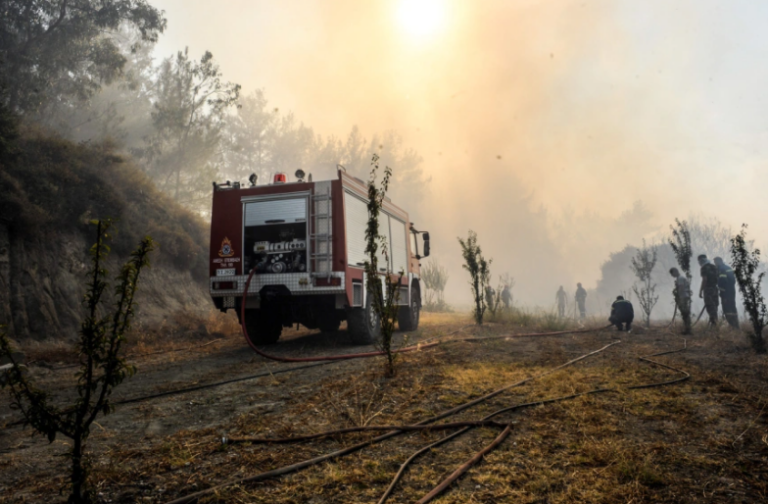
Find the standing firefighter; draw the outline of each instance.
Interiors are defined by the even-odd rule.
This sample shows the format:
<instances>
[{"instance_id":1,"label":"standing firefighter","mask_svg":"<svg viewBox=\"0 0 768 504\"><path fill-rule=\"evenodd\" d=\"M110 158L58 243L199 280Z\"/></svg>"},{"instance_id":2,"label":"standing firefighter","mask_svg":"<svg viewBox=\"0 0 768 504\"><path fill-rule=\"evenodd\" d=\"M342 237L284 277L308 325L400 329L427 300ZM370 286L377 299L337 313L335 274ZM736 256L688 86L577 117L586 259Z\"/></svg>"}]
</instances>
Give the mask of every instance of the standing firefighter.
<instances>
[{"instance_id":1,"label":"standing firefighter","mask_svg":"<svg viewBox=\"0 0 768 504\"><path fill-rule=\"evenodd\" d=\"M699 297L704 299L705 307L709 317L709 321L710 325L715 326L718 320L718 307L719 303L718 290L718 284L719 274L716 266L710 262L705 254L700 254L697 259L701 269L701 273L702 281L699 294Z\"/></svg>"},{"instance_id":2,"label":"standing firefighter","mask_svg":"<svg viewBox=\"0 0 768 504\"><path fill-rule=\"evenodd\" d=\"M583 288L581 283L577 283L577 290L575 295L575 299L580 313L580 318L583 319L586 317L586 308L585 304L587 295L587 291Z\"/></svg>"},{"instance_id":3,"label":"standing firefighter","mask_svg":"<svg viewBox=\"0 0 768 504\"><path fill-rule=\"evenodd\" d=\"M558 291L556 293L556 298L558 309L558 313L559 317L565 317L566 304L567 296L564 290L563 286L560 286Z\"/></svg>"},{"instance_id":4,"label":"standing firefighter","mask_svg":"<svg viewBox=\"0 0 768 504\"><path fill-rule=\"evenodd\" d=\"M611 306L611 313L609 320L612 324L616 326L619 331L625 331L630 332L633 319L634 319L634 311L632 303L628 300L625 300L623 296L619 295Z\"/></svg>"},{"instance_id":5,"label":"standing firefighter","mask_svg":"<svg viewBox=\"0 0 768 504\"><path fill-rule=\"evenodd\" d=\"M678 269L673 267L670 270L671 277L675 278L675 286L673 290L673 294L678 311L679 309L684 326L683 334L690 334L691 328L691 317L690 313L691 303L691 295L690 284L687 278L679 273Z\"/></svg>"},{"instance_id":6,"label":"standing firefighter","mask_svg":"<svg viewBox=\"0 0 768 504\"><path fill-rule=\"evenodd\" d=\"M501 294L501 299L504 304L506 310L508 311L510 308L512 300L512 297L509 285L504 285L504 287Z\"/></svg>"},{"instance_id":7,"label":"standing firefighter","mask_svg":"<svg viewBox=\"0 0 768 504\"><path fill-rule=\"evenodd\" d=\"M485 288L486 305L493 311L495 308L495 302L494 304L495 296L495 291L489 283Z\"/></svg>"},{"instance_id":8,"label":"standing firefighter","mask_svg":"<svg viewBox=\"0 0 768 504\"><path fill-rule=\"evenodd\" d=\"M714 257L714 263L718 270L718 287L724 315L729 325L734 328L739 329L739 322L736 301L736 281L734 273L730 266L724 263L722 257Z\"/></svg>"}]
</instances>

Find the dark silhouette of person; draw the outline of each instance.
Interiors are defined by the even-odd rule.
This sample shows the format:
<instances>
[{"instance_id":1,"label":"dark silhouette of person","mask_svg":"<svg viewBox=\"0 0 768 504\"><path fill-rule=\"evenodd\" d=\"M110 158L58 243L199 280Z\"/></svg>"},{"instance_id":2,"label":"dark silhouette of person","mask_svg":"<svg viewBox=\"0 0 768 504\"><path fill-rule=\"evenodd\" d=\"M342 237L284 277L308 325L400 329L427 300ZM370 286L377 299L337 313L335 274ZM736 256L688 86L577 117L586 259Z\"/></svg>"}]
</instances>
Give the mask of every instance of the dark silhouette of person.
<instances>
[{"instance_id":1,"label":"dark silhouette of person","mask_svg":"<svg viewBox=\"0 0 768 504\"><path fill-rule=\"evenodd\" d=\"M700 274L701 272L702 281L699 293L699 297L704 299L705 307L709 317L709 324L716 327L718 319L719 293L718 283L719 277L719 273L717 267L709 261L705 254L700 254L697 259L701 267Z\"/></svg>"},{"instance_id":2,"label":"dark silhouette of person","mask_svg":"<svg viewBox=\"0 0 768 504\"><path fill-rule=\"evenodd\" d=\"M556 298L558 309L558 313L559 317L564 317L565 315L566 304L567 296L564 290L563 286L560 286L558 291L556 293Z\"/></svg>"},{"instance_id":3,"label":"dark silhouette of person","mask_svg":"<svg viewBox=\"0 0 768 504\"><path fill-rule=\"evenodd\" d=\"M505 285L502 291L501 295L501 299L505 306L505 310L509 310L511 305L512 299L512 297L509 285Z\"/></svg>"},{"instance_id":4,"label":"dark silhouette of person","mask_svg":"<svg viewBox=\"0 0 768 504\"><path fill-rule=\"evenodd\" d=\"M724 316L729 325L735 329L739 329L739 323L738 312L736 302L736 282L735 275L731 267L725 263L721 257L714 257L714 263L718 270L718 287Z\"/></svg>"},{"instance_id":5,"label":"dark silhouette of person","mask_svg":"<svg viewBox=\"0 0 768 504\"><path fill-rule=\"evenodd\" d=\"M675 286L673 290L673 294L677 308L680 312L684 327L683 334L690 334L691 326L691 316L690 312L691 302L691 297L690 284L687 278L681 274L677 268L674 267L669 270L671 275L675 280Z\"/></svg>"},{"instance_id":6,"label":"dark silhouette of person","mask_svg":"<svg viewBox=\"0 0 768 504\"><path fill-rule=\"evenodd\" d=\"M585 304L587 295L587 291L583 288L581 283L577 283L577 290L575 295L575 299L577 303L580 314L580 318L583 319L586 317L586 308Z\"/></svg>"},{"instance_id":7,"label":"dark silhouette of person","mask_svg":"<svg viewBox=\"0 0 768 504\"><path fill-rule=\"evenodd\" d=\"M612 324L616 326L618 331L631 331L631 327L634 317L634 311L632 303L624 298L623 296L619 295L613 303L611 307L611 312L609 320Z\"/></svg>"}]
</instances>

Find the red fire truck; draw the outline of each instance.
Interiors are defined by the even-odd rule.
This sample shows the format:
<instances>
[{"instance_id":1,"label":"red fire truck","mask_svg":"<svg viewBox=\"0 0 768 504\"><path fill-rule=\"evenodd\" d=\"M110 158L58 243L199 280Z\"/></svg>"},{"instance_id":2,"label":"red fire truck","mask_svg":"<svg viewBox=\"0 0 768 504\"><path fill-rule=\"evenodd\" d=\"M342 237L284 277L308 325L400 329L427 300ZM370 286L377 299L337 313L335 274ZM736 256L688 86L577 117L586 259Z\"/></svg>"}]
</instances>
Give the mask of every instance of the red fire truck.
<instances>
[{"instance_id":1,"label":"red fire truck","mask_svg":"<svg viewBox=\"0 0 768 504\"><path fill-rule=\"evenodd\" d=\"M351 341L361 344L374 343L380 335L380 324L368 294L364 270L366 240L365 233L368 219L366 183L340 170L336 180L317 181L305 180L303 172L298 169L295 182L289 182L285 174L277 173L269 184L257 185L256 175L251 175L249 187L238 183L213 184L210 265L210 293L218 310L235 309L240 317L245 285L250 272L254 271L245 301L244 322L252 344L271 344L278 340L283 328L299 323L309 328L329 332L338 330L342 320L346 320ZM401 330L410 331L418 327L421 304L420 259L429 255L429 233L415 229L406 212L385 198L379 221L380 233L388 243L389 255L388 261L381 253L378 260L382 272L404 273L400 279L398 325ZM418 245L419 234L423 240L423 250L420 256Z\"/></svg>"}]
</instances>

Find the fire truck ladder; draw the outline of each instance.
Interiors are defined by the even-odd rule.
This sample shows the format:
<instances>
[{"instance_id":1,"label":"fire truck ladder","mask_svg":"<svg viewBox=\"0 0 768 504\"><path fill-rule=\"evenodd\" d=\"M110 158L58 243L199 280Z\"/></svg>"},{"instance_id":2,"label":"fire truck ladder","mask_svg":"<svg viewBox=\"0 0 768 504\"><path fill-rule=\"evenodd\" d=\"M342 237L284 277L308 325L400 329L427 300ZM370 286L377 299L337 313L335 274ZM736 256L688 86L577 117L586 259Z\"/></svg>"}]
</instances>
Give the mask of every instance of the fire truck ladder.
<instances>
[{"instance_id":1,"label":"fire truck ladder","mask_svg":"<svg viewBox=\"0 0 768 504\"><path fill-rule=\"evenodd\" d=\"M311 234L312 274L315 277L325 277L330 280L332 269L332 208L331 187L329 182L325 187L323 192L322 182L317 182L314 193L311 197L312 202L311 209L312 213L311 218L314 232Z\"/></svg>"}]
</instances>

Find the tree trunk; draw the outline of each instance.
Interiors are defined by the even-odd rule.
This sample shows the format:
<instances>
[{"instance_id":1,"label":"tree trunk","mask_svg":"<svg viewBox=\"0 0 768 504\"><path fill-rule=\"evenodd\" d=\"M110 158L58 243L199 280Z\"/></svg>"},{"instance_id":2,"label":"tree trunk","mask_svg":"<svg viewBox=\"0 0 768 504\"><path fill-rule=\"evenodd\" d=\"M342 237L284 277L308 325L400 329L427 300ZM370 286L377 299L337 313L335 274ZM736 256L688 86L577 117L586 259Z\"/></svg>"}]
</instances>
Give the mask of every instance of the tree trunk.
<instances>
[{"instance_id":1,"label":"tree trunk","mask_svg":"<svg viewBox=\"0 0 768 504\"><path fill-rule=\"evenodd\" d=\"M71 494L68 500L68 504L86 504L90 502L90 497L87 487L87 469L85 465L83 457L84 447L84 442L81 434L77 434L73 440L74 444L72 450Z\"/></svg>"}]
</instances>

